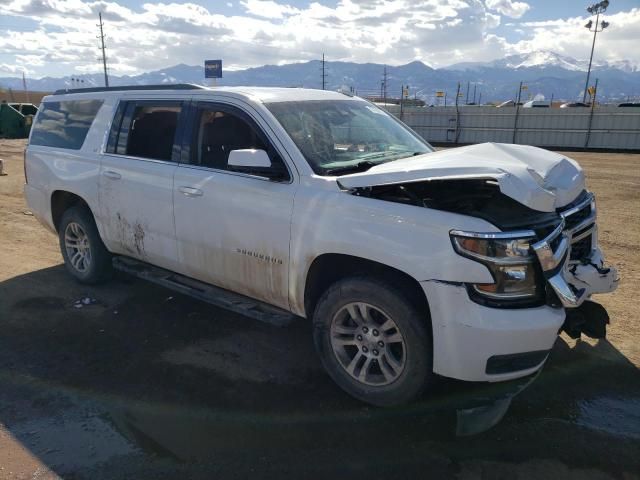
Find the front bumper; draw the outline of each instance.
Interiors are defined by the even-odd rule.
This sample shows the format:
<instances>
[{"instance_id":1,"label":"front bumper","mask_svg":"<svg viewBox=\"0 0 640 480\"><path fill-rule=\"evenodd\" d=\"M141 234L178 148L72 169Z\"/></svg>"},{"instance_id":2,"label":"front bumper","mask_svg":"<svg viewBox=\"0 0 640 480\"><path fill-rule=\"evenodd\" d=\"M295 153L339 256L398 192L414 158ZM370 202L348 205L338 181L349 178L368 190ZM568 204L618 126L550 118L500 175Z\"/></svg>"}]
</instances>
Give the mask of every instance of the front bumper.
<instances>
[{"instance_id":1,"label":"front bumper","mask_svg":"<svg viewBox=\"0 0 640 480\"><path fill-rule=\"evenodd\" d=\"M584 303L592 294L610 292L616 289L619 279L614 267L605 268L601 251L596 247L586 262L576 263L568 260L570 243L567 239L565 247L558 247L562 242L554 242L557 248L566 248L561 254L553 268L545 271L549 286L556 294L561 304L529 308L507 309L487 307L471 301L464 285L437 281L427 281L421 283L429 302L433 332L433 367L435 373L448 377L470 381L500 381L514 379L534 373L542 367L565 321L565 308L574 309ZM546 266L541 262L544 271Z\"/></svg>"},{"instance_id":2,"label":"front bumper","mask_svg":"<svg viewBox=\"0 0 640 480\"><path fill-rule=\"evenodd\" d=\"M585 192L577 201L560 213L561 222L532 247L536 254L545 280L547 304L539 307L523 308L497 308L481 305L471 300L464 285L434 280L421 283L429 302L433 332L433 369L441 375L467 381L502 381L526 376L539 370L543 365L561 329L565 329L571 336L579 336L582 328L587 335L602 338L608 318L602 307L586 301L594 294L611 292L617 288L619 278L615 267L605 267L602 254L598 246L595 201L592 194Z\"/></svg>"},{"instance_id":3,"label":"front bumper","mask_svg":"<svg viewBox=\"0 0 640 480\"><path fill-rule=\"evenodd\" d=\"M429 301L433 334L433 371L440 375L466 381L502 381L523 377L539 370L546 360L546 355L542 355L534 366L504 373L487 373L489 358L532 352L546 352L550 351L565 320L565 309L546 306L522 309L500 309L483 306L471 301L465 286L437 281L420 282Z\"/></svg>"}]
</instances>

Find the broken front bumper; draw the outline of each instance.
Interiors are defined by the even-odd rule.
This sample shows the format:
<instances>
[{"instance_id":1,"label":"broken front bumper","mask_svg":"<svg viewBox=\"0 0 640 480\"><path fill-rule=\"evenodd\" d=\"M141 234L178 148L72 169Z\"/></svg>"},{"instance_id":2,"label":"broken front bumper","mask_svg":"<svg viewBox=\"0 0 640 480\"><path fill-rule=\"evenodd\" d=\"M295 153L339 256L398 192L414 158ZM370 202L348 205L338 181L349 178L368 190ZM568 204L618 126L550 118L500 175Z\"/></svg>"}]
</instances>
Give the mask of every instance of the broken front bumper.
<instances>
[{"instance_id":1,"label":"broken front bumper","mask_svg":"<svg viewBox=\"0 0 640 480\"><path fill-rule=\"evenodd\" d=\"M597 245L597 232L595 207L593 196L589 195L580 205L563 213L561 222L548 236L533 245L546 280L564 308L575 308L579 306L593 294L610 292L616 289L619 279L616 269L612 267L605 267L601 251ZM586 240L590 241L589 254L577 260L573 260L571 254L572 246L582 243ZM570 216L591 203L590 214L578 223L568 227L567 223Z\"/></svg>"}]
</instances>

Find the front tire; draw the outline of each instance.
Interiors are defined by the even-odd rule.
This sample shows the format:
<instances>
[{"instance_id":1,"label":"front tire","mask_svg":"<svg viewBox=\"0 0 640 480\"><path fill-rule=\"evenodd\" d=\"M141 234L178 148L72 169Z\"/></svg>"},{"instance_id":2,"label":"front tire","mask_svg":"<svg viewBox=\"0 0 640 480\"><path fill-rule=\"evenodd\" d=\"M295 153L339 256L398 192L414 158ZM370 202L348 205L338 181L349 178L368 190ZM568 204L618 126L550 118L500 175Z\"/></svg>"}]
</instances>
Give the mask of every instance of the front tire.
<instances>
[{"instance_id":1,"label":"front tire","mask_svg":"<svg viewBox=\"0 0 640 480\"><path fill-rule=\"evenodd\" d=\"M58 230L61 251L67 271L79 282L85 284L95 284L110 279L112 271L111 255L102 242L93 216L87 207L75 206L66 210L62 216Z\"/></svg>"},{"instance_id":2,"label":"front tire","mask_svg":"<svg viewBox=\"0 0 640 480\"><path fill-rule=\"evenodd\" d=\"M313 318L314 328L314 343L325 368L334 381L349 394L365 402L380 406L392 406L406 403L416 399L432 380L432 343L427 312L422 312L399 290L384 281L365 277L353 277L336 282L326 291L317 304Z\"/></svg>"}]
</instances>

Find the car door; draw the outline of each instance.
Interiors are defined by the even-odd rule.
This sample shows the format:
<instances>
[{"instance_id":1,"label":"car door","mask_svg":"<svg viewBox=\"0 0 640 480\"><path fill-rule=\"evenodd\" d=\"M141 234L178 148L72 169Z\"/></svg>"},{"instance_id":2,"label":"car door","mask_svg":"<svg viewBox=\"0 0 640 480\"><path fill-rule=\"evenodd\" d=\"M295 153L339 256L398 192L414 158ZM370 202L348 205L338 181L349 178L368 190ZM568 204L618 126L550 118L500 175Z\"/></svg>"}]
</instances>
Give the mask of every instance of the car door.
<instances>
[{"instance_id":1,"label":"car door","mask_svg":"<svg viewBox=\"0 0 640 480\"><path fill-rule=\"evenodd\" d=\"M183 148L183 162L176 168L174 186L174 209L178 255L181 272L188 276L288 309L288 275L290 224L296 187L291 172L282 159L282 148L278 147L265 135L263 122L254 111L227 104L202 102L194 103L185 140L190 148ZM227 162L229 151L244 148L265 149L272 162L271 171L257 175L230 170Z\"/></svg>"},{"instance_id":2,"label":"car door","mask_svg":"<svg viewBox=\"0 0 640 480\"><path fill-rule=\"evenodd\" d=\"M113 121L105 151L102 158L99 182L100 218L103 228L103 240L110 251L135 258L172 270L177 267L177 251L173 218L173 178L180 152L176 140L185 110L185 102L168 100L126 100L120 102Z\"/></svg>"}]
</instances>

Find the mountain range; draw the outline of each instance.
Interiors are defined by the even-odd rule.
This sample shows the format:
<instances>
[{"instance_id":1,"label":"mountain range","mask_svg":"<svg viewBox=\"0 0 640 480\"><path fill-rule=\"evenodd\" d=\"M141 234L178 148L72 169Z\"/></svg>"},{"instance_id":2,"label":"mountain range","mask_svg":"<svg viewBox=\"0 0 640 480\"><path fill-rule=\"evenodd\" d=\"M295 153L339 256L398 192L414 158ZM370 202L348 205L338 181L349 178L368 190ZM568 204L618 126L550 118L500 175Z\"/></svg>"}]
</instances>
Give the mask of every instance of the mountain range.
<instances>
[{"instance_id":1,"label":"mountain range","mask_svg":"<svg viewBox=\"0 0 640 480\"><path fill-rule=\"evenodd\" d=\"M380 95L382 79L386 68L387 97L398 97L403 86L409 85L411 97L421 98L429 103L435 102L435 91L446 91L449 101L454 98L459 82L462 99L472 101L474 89L477 103L510 99L516 96L520 80L527 85L524 97L566 100L581 99L585 84L588 62L561 55L550 51L538 51L526 54L513 55L489 62L466 62L436 69L418 61L398 66L388 66L373 63L325 62L326 89L354 89L358 95ZM309 62L280 65L268 65L242 70L224 71L223 78L218 80L217 85L247 85L322 88L322 65L320 61ZM590 85L599 80L598 97L603 100L621 100L640 96L640 68L627 61L593 63ZM203 66L178 65L133 76L109 76L111 86L177 83L205 84ZM102 86L104 82L102 73L73 76L83 82L72 82L71 77L27 79L29 89L35 91L51 91L62 88ZM0 79L0 88L22 89L22 77L6 77Z\"/></svg>"}]
</instances>

